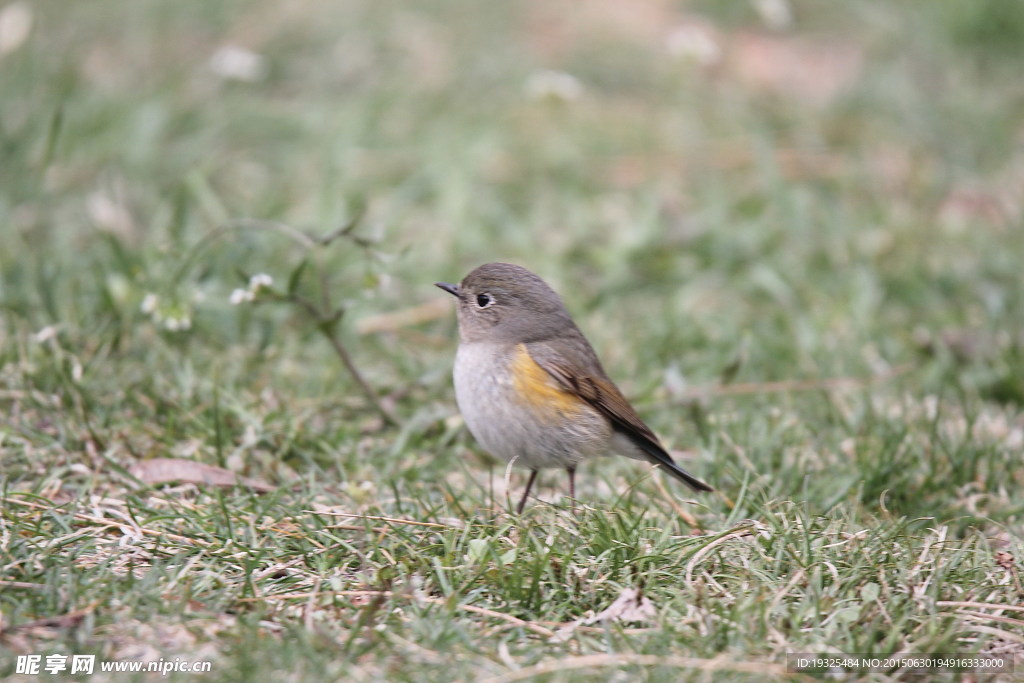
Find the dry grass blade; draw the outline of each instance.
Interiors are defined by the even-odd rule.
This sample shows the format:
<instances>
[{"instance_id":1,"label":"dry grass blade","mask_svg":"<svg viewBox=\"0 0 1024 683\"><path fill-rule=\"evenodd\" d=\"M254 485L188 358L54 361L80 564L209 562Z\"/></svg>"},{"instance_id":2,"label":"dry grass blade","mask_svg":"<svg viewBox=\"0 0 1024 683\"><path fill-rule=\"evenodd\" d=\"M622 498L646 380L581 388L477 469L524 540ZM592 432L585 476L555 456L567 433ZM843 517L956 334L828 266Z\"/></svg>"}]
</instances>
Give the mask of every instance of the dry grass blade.
<instances>
[{"instance_id":1,"label":"dry grass blade","mask_svg":"<svg viewBox=\"0 0 1024 683\"><path fill-rule=\"evenodd\" d=\"M448 599L426 596L418 596L408 593L400 593L392 591L358 590L339 590L337 591L315 591L279 594L270 594L256 597L236 599L240 602L256 602L286 600L312 600L320 596L341 596L371 598L403 598L436 605L449 605ZM514 616L477 606L464 604L459 604L454 607L461 611L482 615L502 620L514 626L521 627L543 636L550 637L556 633L552 630L533 622L526 621Z\"/></svg>"},{"instance_id":2,"label":"dry grass blade","mask_svg":"<svg viewBox=\"0 0 1024 683\"><path fill-rule=\"evenodd\" d=\"M726 534L708 544L696 553L688 564L685 575L685 583L688 585L692 583L694 569L709 553L719 546L724 544L731 540L751 535L755 532L752 528L745 528L740 530Z\"/></svg>"},{"instance_id":3,"label":"dry grass blade","mask_svg":"<svg viewBox=\"0 0 1024 683\"><path fill-rule=\"evenodd\" d=\"M12 581L0 579L0 586L13 588L36 589L42 589L48 587L44 584L27 582L17 581Z\"/></svg>"},{"instance_id":4,"label":"dry grass blade","mask_svg":"<svg viewBox=\"0 0 1024 683\"><path fill-rule=\"evenodd\" d=\"M785 668L778 665L764 662L745 662L722 658L708 659L624 653L620 654L597 654L551 660L484 680L485 683L509 683L560 672L583 669L617 667L629 665L651 667L668 667L706 671L728 671L761 675L787 676Z\"/></svg>"},{"instance_id":5,"label":"dry grass blade","mask_svg":"<svg viewBox=\"0 0 1024 683\"><path fill-rule=\"evenodd\" d=\"M1024 643L1024 636L998 628L977 624L972 627L974 631L995 636L1004 640L1017 643Z\"/></svg>"},{"instance_id":6,"label":"dry grass blade","mask_svg":"<svg viewBox=\"0 0 1024 683\"><path fill-rule=\"evenodd\" d=\"M223 487L244 486L260 492L274 491L276 487L259 480L245 477L220 467L185 459L171 458L156 458L135 463L129 470L132 475L147 484L154 485L175 482L189 483L199 485Z\"/></svg>"},{"instance_id":7,"label":"dry grass blade","mask_svg":"<svg viewBox=\"0 0 1024 683\"><path fill-rule=\"evenodd\" d=\"M160 537L185 543L207 547L213 546L211 542L197 538L193 538L161 530L133 525L132 528L142 534L155 537ZM69 514L60 508L22 500L15 498L6 497L1 499L4 503L8 503L30 508L64 514ZM106 527L123 524L120 522L82 513L75 512L70 514L76 520L97 524Z\"/></svg>"},{"instance_id":8,"label":"dry grass blade","mask_svg":"<svg viewBox=\"0 0 1024 683\"><path fill-rule=\"evenodd\" d=\"M453 525L447 525L439 523L395 518L381 516L365 515L354 513L329 511L325 510L304 510L303 512L320 515L326 515L373 521L381 521L393 524L407 525L441 529L457 529L461 527ZM362 527L354 527L358 530Z\"/></svg>"},{"instance_id":9,"label":"dry grass blade","mask_svg":"<svg viewBox=\"0 0 1024 683\"><path fill-rule=\"evenodd\" d=\"M1024 620L1014 619L1010 617L962 610L957 610L956 612L950 613L938 613L942 616L954 616L958 615L969 619L973 621L990 621L1008 624L1017 626L1024 627Z\"/></svg>"},{"instance_id":10,"label":"dry grass blade","mask_svg":"<svg viewBox=\"0 0 1024 683\"><path fill-rule=\"evenodd\" d=\"M938 601L934 604L941 607L961 607L981 609L1006 610L1024 612L1024 605L1017 605L993 603L989 603L966 601Z\"/></svg>"},{"instance_id":11,"label":"dry grass blade","mask_svg":"<svg viewBox=\"0 0 1024 683\"><path fill-rule=\"evenodd\" d=\"M702 529L700 522L697 518L679 504L675 497L670 494L665 485L662 477L653 477L652 479L659 492L670 504L677 515L689 526L693 529L700 530Z\"/></svg>"},{"instance_id":12,"label":"dry grass blade","mask_svg":"<svg viewBox=\"0 0 1024 683\"><path fill-rule=\"evenodd\" d=\"M416 306L395 311L364 317L355 324L357 334L362 335L385 332L394 332L404 328L432 321L453 313L450 300L438 298Z\"/></svg>"}]
</instances>

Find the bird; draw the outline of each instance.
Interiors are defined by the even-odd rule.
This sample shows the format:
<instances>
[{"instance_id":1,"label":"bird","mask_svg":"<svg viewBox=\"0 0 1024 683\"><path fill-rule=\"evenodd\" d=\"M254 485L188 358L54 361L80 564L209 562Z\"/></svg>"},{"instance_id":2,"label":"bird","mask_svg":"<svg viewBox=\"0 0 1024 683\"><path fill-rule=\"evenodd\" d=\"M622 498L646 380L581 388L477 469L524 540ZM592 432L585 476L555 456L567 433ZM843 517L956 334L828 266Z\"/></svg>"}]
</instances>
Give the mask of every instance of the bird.
<instances>
[{"instance_id":1,"label":"bird","mask_svg":"<svg viewBox=\"0 0 1024 683\"><path fill-rule=\"evenodd\" d=\"M515 513L522 514L539 470L560 467L568 472L570 500L575 509L575 475L578 464L594 457L616 454L652 463L698 492L711 492L713 488L677 465L653 432L606 373L594 349L572 319L559 295L541 278L522 266L506 263L487 263L476 268L457 284L438 282L434 285L456 297L459 340L453 371L456 400L468 429L480 445L494 457L526 468L531 472Z\"/></svg>"}]
</instances>

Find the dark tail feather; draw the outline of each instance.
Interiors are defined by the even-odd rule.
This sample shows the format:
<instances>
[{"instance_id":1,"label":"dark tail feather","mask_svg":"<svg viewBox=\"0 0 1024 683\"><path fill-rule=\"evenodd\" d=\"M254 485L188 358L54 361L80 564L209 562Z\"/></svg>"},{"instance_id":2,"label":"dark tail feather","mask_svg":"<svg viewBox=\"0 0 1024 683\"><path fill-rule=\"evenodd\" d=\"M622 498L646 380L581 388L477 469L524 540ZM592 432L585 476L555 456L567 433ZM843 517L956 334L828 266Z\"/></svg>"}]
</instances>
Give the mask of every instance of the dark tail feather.
<instances>
[{"instance_id":1,"label":"dark tail feather","mask_svg":"<svg viewBox=\"0 0 1024 683\"><path fill-rule=\"evenodd\" d=\"M652 463L659 465L662 469L675 477L697 492L713 492L713 488L702 481L691 475L676 464L668 453L656 446L643 440L635 440L636 445L642 449Z\"/></svg>"}]
</instances>

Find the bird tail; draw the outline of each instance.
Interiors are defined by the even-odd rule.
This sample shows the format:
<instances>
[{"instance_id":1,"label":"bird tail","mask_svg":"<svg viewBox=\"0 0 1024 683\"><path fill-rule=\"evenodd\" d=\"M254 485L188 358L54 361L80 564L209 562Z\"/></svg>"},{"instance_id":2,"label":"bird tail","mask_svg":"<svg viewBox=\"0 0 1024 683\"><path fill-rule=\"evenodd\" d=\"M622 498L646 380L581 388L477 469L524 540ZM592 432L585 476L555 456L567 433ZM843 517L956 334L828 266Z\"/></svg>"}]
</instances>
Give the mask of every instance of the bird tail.
<instances>
[{"instance_id":1,"label":"bird tail","mask_svg":"<svg viewBox=\"0 0 1024 683\"><path fill-rule=\"evenodd\" d=\"M634 442L644 453L651 462L659 466L664 470L686 484L696 492L712 492L714 488L693 476L677 465L672 458L664 449L644 440Z\"/></svg>"}]
</instances>

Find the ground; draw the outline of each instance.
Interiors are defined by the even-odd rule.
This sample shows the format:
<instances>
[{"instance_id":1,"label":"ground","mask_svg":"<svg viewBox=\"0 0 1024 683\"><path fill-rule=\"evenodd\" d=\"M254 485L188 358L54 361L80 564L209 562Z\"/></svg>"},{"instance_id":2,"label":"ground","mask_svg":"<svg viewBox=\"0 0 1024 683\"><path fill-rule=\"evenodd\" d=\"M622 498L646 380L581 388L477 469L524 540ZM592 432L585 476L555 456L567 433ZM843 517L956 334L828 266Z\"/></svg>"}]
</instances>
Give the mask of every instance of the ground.
<instances>
[{"instance_id":1,"label":"ground","mask_svg":"<svg viewBox=\"0 0 1024 683\"><path fill-rule=\"evenodd\" d=\"M955 3L676 2L344 3L28 2L0 6L0 593L0 677L15 673L21 655L92 655L101 661L210 661L202 680L678 680L787 678L787 654L986 654L1013 659L1024 643L1022 604L1024 397L1024 80L1024 5L996 0ZM717 488L698 496L639 462L611 458L580 467L576 514L567 501L564 472L545 472L523 517L510 514L526 473L496 465L474 442L457 415L450 375L457 337L452 298L432 286L494 259L528 265L560 292L612 376L685 467ZM884 681L909 675L896 666L865 674Z\"/></svg>"}]
</instances>

